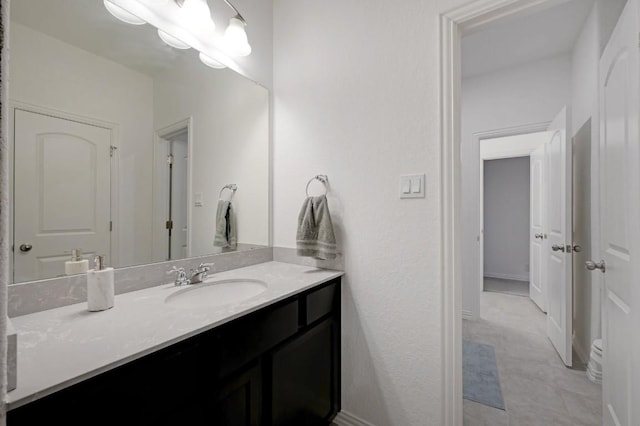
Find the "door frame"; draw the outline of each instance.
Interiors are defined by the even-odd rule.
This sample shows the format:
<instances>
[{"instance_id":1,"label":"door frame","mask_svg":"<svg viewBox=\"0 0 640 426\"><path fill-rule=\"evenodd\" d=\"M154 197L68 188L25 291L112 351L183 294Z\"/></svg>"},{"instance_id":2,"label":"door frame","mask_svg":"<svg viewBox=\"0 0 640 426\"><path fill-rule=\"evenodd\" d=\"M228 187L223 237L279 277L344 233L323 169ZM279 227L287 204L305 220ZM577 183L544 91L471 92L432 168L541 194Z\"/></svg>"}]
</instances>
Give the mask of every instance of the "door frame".
<instances>
[{"instance_id":1,"label":"door frame","mask_svg":"<svg viewBox=\"0 0 640 426\"><path fill-rule=\"evenodd\" d=\"M514 14L544 5L555 0L478 0L451 10L440 15L440 120L440 164L441 240L442 254L441 261L442 291L442 387L443 396L442 413L443 425L462 425L462 299L461 228L460 211L461 189L460 135L461 131L461 52L462 32L472 30Z\"/></svg>"},{"instance_id":2,"label":"door frame","mask_svg":"<svg viewBox=\"0 0 640 426\"><path fill-rule=\"evenodd\" d=\"M162 247L166 249L162 242L166 236L165 232L159 233L159 228L164 220L168 213L168 200L165 196L164 192L160 192L162 180L161 180L165 173L161 171L160 161L164 162L165 155L168 150L167 146L167 142L165 138L182 130L187 129L188 156L187 167L187 243L187 257L191 256L192 233L190 225L192 221L192 192L193 148L193 117L189 116L172 124L162 127L154 131L153 146L153 178L152 201L153 208L152 229L152 235L153 247ZM155 248L152 254L154 261L166 261L166 258L159 259L160 253L156 253ZM167 249L162 252L166 253Z\"/></svg>"},{"instance_id":3,"label":"door frame","mask_svg":"<svg viewBox=\"0 0 640 426\"><path fill-rule=\"evenodd\" d=\"M114 147L110 163L110 219L112 223L112 228L110 234L110 252L111 266L118 267L119 261L119 223L118 219L119 197L119 173L118 148L120 144L121 130L119 124L54 108L42 106L14 99L9 99L9 126L8 141L7 141L9 157L9 175L8 179L9 189L9 200L14 200L14 179L15 159L14 155L15 135L15 111L19 110L76 122L106 129L110 132L110 145ZM11 201L11 207L8 212L9 218L9 242L14 245L14 231L15 205ZM10 283L13 283L14 252L11 248L9 252L9 269Z\"/></svg>"}]
</instances>

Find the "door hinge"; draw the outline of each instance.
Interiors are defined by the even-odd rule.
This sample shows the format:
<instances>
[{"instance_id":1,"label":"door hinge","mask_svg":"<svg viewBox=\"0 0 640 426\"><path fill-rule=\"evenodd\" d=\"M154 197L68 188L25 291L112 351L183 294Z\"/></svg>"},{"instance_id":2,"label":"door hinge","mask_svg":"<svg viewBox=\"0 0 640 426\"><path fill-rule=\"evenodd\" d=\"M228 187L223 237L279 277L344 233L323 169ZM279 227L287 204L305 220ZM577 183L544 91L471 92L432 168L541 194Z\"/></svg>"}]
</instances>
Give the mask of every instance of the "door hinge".
<instances>
[{"instance_id":1,"label":"door hinge","mask_svg":"<svg viewBox=\"0 0 640 426\"><path fill-rule=\"evenodd\" d=\"M168 165L172 165L173 163L174 158L172 154L168 154L170 155L167 155L167 163Z\"/></svg>"},{"instance_id":2,"label":"door hinge","mask_svg":"<svg viewBox=\"0 0 640 426\"><path fill-rule=\"evenodd\" d=\"M109 232L112 232L113 230L113 223L111 220L109 223Z\"/></svg>"},{"instance_id":3,"label":"door hinge","mask_svg":"<svg viewBox=\"0 0 640 426\"><path fill-rule=\"evenodd\" d=\"M110 148L110 157L113 157L114 155L115 150L119 149L115 146L111 145Z\"/></svg>"},{"instance_id":4,"label":"door hinge","mask_svg":"<svg viewBox=\"0 0 640 426\"><path fill-rule=\"evenodd\" d=\"M168 220L167 222L166 220L166 225L165 225L167 230L169 230L173 229L173 222L172 220Z\"/></svg>"}]
</instances>

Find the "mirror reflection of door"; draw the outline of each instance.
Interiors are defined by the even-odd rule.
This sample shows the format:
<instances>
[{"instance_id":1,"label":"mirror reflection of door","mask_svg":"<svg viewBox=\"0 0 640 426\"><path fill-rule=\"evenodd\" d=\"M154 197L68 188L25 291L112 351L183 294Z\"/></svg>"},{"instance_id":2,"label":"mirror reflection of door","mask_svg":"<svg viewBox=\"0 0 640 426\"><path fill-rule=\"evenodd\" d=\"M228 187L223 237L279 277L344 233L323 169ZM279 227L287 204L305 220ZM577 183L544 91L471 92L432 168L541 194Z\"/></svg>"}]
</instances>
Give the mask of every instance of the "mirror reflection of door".
<instances>
[{"instance_id":1,"label":"mirror reflection of door","mask_svg":"<svg viewBox=\"0 0 640 426\"><path fill-rule=\"evenodd\" d=\"M15 191L14 214L14 281L19 282L65 275L64 263L70 258L71 249L80 248L87 259L94 254L110 255L110 159L111 131L105 128L57 117L16 109L14 135L14 181Z\"/></svg>"},{"instance_id":2,"label":"mirror reflection of door","mask_svg":"<svg viewBox=\"0 0 640 426\"><path fill-rule=\"evenodd\" d=\"M169 181L167 186L168 190L168 218L167 220L168 260L187 258L187 229L188 207L187 203L188 187L188 132L185 128L178 133L167 137L169 153L167 162L169 169L168 177Z\"/></svg>"}]
</instances>

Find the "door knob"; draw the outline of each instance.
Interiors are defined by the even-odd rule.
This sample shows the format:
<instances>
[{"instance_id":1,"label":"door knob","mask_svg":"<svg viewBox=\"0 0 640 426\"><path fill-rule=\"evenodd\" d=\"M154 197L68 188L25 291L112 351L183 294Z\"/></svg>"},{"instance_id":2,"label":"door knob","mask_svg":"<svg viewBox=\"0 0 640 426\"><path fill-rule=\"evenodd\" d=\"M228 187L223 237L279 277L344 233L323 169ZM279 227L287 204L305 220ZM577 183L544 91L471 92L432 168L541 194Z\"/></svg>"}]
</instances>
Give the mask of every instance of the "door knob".
<instances>
[{"instance_id":1,"label":"door knob","mask_svg":"<svg viewBox=\"0 0 640 426\"><path fill-rule=\"evenodd\" d=\"M578 254L582 250L580 245L576 244L573 244L572 248L573 252L578 252Z\"/></svg>"},{"instance_id":2,"label":"door knob","mask_svg":"<svg viewBox=\"0 0 640 426\"><path fill-rule=\"evenodd\" d=\"M588 270L592 271L596 269L600 269L602 273L604 273L606 268L604 267L606 266L604 260L602 260L599 262L594 262L590 260L589 260L585 262L585 265Z\"/></svg>"},{"instance_id":3,"label":"door knob","mask_svg":"<svg viewBox=\"0 0 640 426\"><path fill-rule=\"evenodd\" d=\"M565 252L565 247L563 245L559 245L555 244L553 246L552 244L552 249L554 252L557 251Z\"/></svg>"},{"instance_id":4,"label":"door knob","mask_svg":"<svg viewBox=\"0 0 640 426\"><path fill-rule=\"evenodd\" d=\"M543 234L541 233L537 233L533 236L535 237L533 238L540 239L542 240L543 238Z\"/></svg>"},{"instance_id":5,"label":"door knob","mask_svg":"<svg viewBox=\"0 0 640 426\"><path fill-rule=\"evenodd\" d=\"M32 245L31 244L27 244L23 243L24 244L21 244L19 248L21 252L28 252L32 249Z\"/></svg>"}]
</instances>

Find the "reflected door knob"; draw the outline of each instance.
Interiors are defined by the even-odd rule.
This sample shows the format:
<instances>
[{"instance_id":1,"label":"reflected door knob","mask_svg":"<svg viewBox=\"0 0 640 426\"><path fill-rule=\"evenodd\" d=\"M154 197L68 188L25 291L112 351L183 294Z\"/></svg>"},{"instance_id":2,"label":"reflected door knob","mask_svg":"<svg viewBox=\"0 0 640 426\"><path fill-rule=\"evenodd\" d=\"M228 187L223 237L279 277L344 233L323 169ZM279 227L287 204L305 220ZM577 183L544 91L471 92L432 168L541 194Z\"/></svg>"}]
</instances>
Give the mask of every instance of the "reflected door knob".
<instances>
[{"instance_id":1,"label":"reflected door knob","mask_svg":"<svg viewBox=\"0 0 640 426\"><path fill-rule=\"evenodd\" d=\"M551 247L554 252L558 251L565 252L565 247L563 245L559 245L555 244Z\"/></svg>"},{"instance_id":2,"label":"reflected door knob","mask_svg":"<svg viewBox=\"0 0 640 426\"><path fill-rule=\"evenodd\" d=\"M605 272L606 266L604 260L602 260L599 262L594 262L590 260L589 260L585 262L585 264L586 268L591 271L598 269L603 273Z\"/></svg>"},{"instance_id":3,"label":"reflected door knob","mask_svg":"<svg viewBox=\"0 0 640 426\"><path fill-rule=\"evenodd\" d=\"M22 243L19 248L21 252L28 252L32 249L32 245L30 244Z\"/></svg>"},{"instance_id":4,"label":"reflected door knob","mask_svg":"<svg viewBox=\"0 0 640 426\"><path fill-rule=\"evenodd\" d=\"M533 236L535 237L533 238L540 239L542 240L543 238L543 234L541 233L537 233Z\"/></svg>"}]
</instances>

